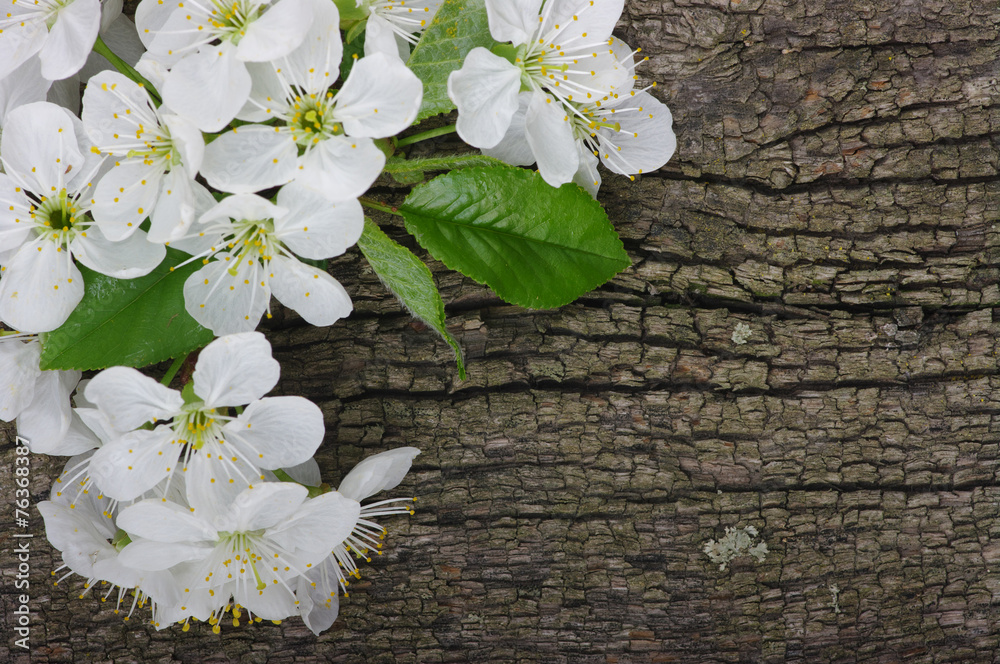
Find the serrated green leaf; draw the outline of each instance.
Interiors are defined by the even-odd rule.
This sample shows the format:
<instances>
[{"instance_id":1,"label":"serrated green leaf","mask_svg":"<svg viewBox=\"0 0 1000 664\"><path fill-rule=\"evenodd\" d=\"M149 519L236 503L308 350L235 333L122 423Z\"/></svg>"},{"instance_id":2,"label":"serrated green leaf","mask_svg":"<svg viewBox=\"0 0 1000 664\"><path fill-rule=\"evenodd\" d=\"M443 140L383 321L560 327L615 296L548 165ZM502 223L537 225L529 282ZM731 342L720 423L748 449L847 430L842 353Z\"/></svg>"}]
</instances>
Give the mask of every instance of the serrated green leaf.
<instances>
[{"instance_id":1,"label":"serrated green leaf","mask_svg":"<svg viewBox=\"0 0 1000 664\"><path fill-rule=\"evenodd\" d=\"M214 334L194 321L184 308L183 284L187 277L202 266L198 261L172 271L170 266L176 266L188 257L179 251L168 249L164 262L146 276L131 280L114 279L79 266L85 280L85 294L82 301L62 326L48 334L42 342L41 369L94 370L118 365L140 367L184 355L212 341Z\"/></svg>"},{"instance_id":2,"label":"serrated green leaf","mask_svg":"<svg viewBox=\"0 0 1000 664\"><path fill-rule=\"evenodd\" d=\"M444 305L429 269L417 256L391 239L366 217L364 231L357 244L382 282L401 302L411 314L438 332L454 350L460 378L465 381L466 375L462 349L446 328Z\"/></svg>"},{"instance_id":3,"label":"serrated green leaf","mask_svg":"<svg viewBox=\"0 0 1000 664\"><path fill-rule=\"evenodd\" d=\"M449 267L491 287L504 300L531 309L559 307L602 284L630 265L629 259L602 206L576 184L567 184L557 189L547 185L537 172L507 166L456 170L416 187L399 208L407 228L424 248Z\"/></svg>"},{"instance_id":4,"label":"serrated green leaf","mask_svg":"<svg viewBox=\"0 0 1000 664\"><path fill-rule=\"evenodd\" d=\"M475 47L492 47L495 42L490 33L484 0L445 0L412 52L407 65L424 83L423 104L417 117L417 121L439 114L449 112L455 108L447 93L447 78L450 73L460 68L467 54Z\"/></svg>"}]
</instances>

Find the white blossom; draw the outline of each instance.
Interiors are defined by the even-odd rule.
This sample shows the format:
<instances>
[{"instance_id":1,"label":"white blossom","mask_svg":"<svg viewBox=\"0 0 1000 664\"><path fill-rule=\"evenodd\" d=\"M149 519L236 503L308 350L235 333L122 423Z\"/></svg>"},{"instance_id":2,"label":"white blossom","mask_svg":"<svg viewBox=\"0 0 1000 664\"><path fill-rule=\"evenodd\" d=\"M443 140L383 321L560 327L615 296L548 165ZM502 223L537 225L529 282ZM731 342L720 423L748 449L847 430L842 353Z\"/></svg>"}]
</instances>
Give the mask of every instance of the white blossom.
<instances>
[{"instance_id":1,"label":"white blossom","mask_svg":"<svg viewBox=\"0 0 1000 664\"><path fill-rule=\"evenodd\" d=\"M283 304L299 313L308 323L319 326L330 325L349 314L353 307L349 296L340 283L323 270L304 263L297 258L322 259L342 254L360 238L364 223L363 211L356 198L335 204L295 182L279 190L276 205L254 194L231 195L201 216L194 231L215 243L199 256L208 263L185 280L184 292L186 310L196 321L219 335L254 330L269 306L272 294Z\"/></svg>"},{"instance_id":2,"label":"white blossom","mask_svg":"<svg viewBox=\"0 0 1000 664\"><path fill-rule=\"evenodd\" d=\"M80 121L63 109L47 102L38 102L19 107L10 113L0 147L5 173L0 174L0 245L7 251L0 281L0 318L12 328L33 333L52 331L63 323L83 297L84 285L82 275L73 262L73 258L97 272L119 278L134 278L148 273L161 262L165 254L164 248L146 241L145 233L137 232L121 243L113 243L106 238L89 215L94 183L103 159L91 152Z\"/></svg>"},{"instance_id":3,"label":"white blossom","mask_svg":"<svg viewBox=\"0 0 1000 664\"><path fill-rule=\"evenodd\" d=\"M232 3L221 0L142 0L135 14L140 37L150 52L171 66L161 91L164 102L177 113L187 117L201 130L211 132L219 131L231 121L247 100L252 85L246 63L267 62L286 55L301 44L313 20L309 3L305 0L236 0Z\"/></svg>"},{"instance_id":4,"label":"white blossom","mask_svg":"<svg viewBox=\"0 0 1000 664\"><path fill-rule=\"evenodd\" d=\"M212 187L235 193L248 193L294 181L334 201L342 201L362 195L381 173L386 157L372 139L389 137L408 127L416 117L422 101L422 83L400 60L379 53L359 59L339 91L334 93L328 90L338 76L342 51L336 6L328 0L313 0L315 22L304 43L290 55L272 63L250 66L254 81L248 104L237 117L250 122L278 121L275 125L251 124L226 133L207 147L202 172Z\"/></svg>"},{"instance_id":5,"label":"white blossom","mask_svg":"<svg viewBox=\"0 0 1000 664\"><path fill-rule=\"evenodd\" d=\"M85 394L107 417L111 427L126 433L96 450L88 472L103 492L118 500L134 500L163 481L181 475L186 479L186 499L201 513L216 510L241 491L264 481L260 470L298 465L312 456L324 437L323 417L318 407L302 397L286 396L263 398L277 383L280 367L270 354L270 346L262 334L253 332L219 338L201 351L193 377L193 386L188 398L129 367L114 367L101 372L86 386ZM227 409L249 404L239 416ZM138 428L154 420L162 423L152 429Z\"/></svg>"},{"instance_id":6,"label":"white blossom","mask_svg":"<svg viewBox=\"0 0 1000 664\"><path fill-rule=\"evenodd\" d=\"M146 90L118 72L105 71L91 78L84 93L83 124L98 153L115 156L114 167L97 182L91 214L107 237L117 240L129 237L146 217L150 217L149 241L166 242L183 237L198 213L215 202L210 193L194 180L200 166L204 152L204 141L201 132L187 120L164 107L156 108Z\"/></svg>"},{"instance_id":7,"label":"white blossom","mask_svg":"<svg viewBox=\"0 0 1000 664\"><path fill-rule=\"evenodd\" d=\"M177 574L182 605L192 597L196 618L210 621L216 628L220 616L230 608L230 598L240 607L263 619L280 620L298 613L298 601L295 595L295 580L328 555L330 550L348 535L358 513L358 504L333 491L308 500L307 488L291 483L267 483L237 494L228 506L208 518L192 512L184 505L156 500L143 501L123 510L117 521L118 526L128 533L132 541L120 553L123 563L151 571L167 570L186 563L185 574ZM203 614L207 604L209 616Z\"/></svg>"}]
</instances>

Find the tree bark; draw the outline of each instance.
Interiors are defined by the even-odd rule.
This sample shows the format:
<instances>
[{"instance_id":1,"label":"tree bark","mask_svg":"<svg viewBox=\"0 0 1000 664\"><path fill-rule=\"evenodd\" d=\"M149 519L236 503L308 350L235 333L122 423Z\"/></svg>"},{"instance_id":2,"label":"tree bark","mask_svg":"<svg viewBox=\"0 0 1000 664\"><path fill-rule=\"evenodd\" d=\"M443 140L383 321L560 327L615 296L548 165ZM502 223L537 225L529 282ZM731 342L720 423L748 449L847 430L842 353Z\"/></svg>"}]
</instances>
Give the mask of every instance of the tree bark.
<instances>
[{"instance_id":1,"label":"tree bark","mask_svg":"<svg viewBox=\"0 0 1000 664\"><path fill-rule=\"evenodd\" d=\"M997 90L1000 7L985 0L629 0L617 34L650 58L637 72L673 110L679 151L667 168L631 181L606 174L601 196L635 264L608 285L557 311L527 311L501 303L488 290L432 263L449 312L449 326L467 352L469 380L458 381L448 346L405 314L354 249L329 268L354 297L355 314L329 329L315 329L281 310L268 333L282 366L281 393L305 395L323 407L329 434L318 456L326 480L334 485L361 457L410 444L424 451L395 495L418 496L416 516L389 518L386 552L364 568L332 629L316 639L298 619L213 632L204 625L155 631L136 617L125 623L92 593L79 600L80 580L52 586L49 571L57 566L38 514L31 519L31 651L13 645L16 616L12 446L5 447L0 468L3 584L0 660L18 662L461 662L494 663L815 662L917 663L998 661L1000 646L1000 436L996 308L1000 302ZM769 551L762 563L741 555L721 571L702 549L728 527L755 527ZM44 500L62 460L33 458L33 502ZM407 242L395 219L378 218L392 236ZM747 344L732 341L740 322L751 328ZM385 182L379 195L392 201L399 191Z\"/></svg>"}]
</instances>

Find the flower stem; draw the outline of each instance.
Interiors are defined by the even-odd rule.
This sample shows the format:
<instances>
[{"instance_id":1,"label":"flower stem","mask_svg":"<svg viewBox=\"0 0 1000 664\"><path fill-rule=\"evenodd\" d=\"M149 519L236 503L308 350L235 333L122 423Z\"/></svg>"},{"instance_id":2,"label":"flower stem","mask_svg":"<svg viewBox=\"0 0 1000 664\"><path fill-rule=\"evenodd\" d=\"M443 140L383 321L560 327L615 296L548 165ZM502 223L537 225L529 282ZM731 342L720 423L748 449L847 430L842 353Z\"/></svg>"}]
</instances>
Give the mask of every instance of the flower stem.
<instances>
[{"instance_id":1,"label":"flower stem","mask_svg":"<svg viewBox=\"0 0 1000 664\"><path fill-rule=\"evenodd\" d=\"M396 147L403 147L418 142L445 135L457 132L456 124L446 126L405 137L396 141Z\"/></svg>"},{"instance_id":2,"label":"flower stem","mask_svg":"<svg viewBox=\"0 0 1000 664\"><path fill-rule=\"evenodd\" d=\"M364 206L369 208L398 216L402 216L396 207L391 207L381 203L379 203L366 197L361 197L357 200Z\"/></svg>"},{"instance_id":3,"label":"flower stem","mask_svg":"<svg viewBox=\"0 0 1000 664\"><path fill-rule=\"evenodd\" d=\"M187 357L186 356L176 358L163 377L160 382L163 386L168 386L180 369Z\"/></svg>"},{"instance_id":4,"label":"flower stem","mask_svg":"<svg viewBox=\"0 0 1000 664\"><path fill-rule=\"evenodd\" d=\"M146 90L149 94L158 108L161 102L161 98L154 86L129 64L113 53L100 36L98 36L92 50L108 60L118 71L138 84Z\"/></svg>"}]
</instances>

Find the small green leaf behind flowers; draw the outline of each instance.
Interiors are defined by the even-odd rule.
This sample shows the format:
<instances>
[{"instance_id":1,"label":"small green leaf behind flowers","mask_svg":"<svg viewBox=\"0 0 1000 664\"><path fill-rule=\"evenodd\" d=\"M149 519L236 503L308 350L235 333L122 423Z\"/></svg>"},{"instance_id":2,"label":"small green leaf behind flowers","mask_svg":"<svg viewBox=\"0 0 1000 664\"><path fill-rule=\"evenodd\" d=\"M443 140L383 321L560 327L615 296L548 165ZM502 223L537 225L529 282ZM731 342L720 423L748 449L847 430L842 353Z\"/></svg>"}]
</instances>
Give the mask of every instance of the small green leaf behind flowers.
<instances>
[{"instance_id":1,"label":"small green leaf behind flowers","mask_svg":"<svg viewBox=\"0 0 1000 664\"><path fill-rule=\"evenodd\" d=\"M42 338L41 369L90 370L116 366L141 367L184 355L211 342L214 337L211 331L199 326L185 310L183 288L186 278L203 265L198 261L172 270L188 256L168 247L165 260L146 276L130 280L115 279L92 271L82 266L86 287L83 299L64 324Z\"/></svg>"},{"instance_id":2,"label":"small green leaf behind flowers","mask_svg":"<svg viewBox=\"0 0 1000 664\"><path fill-rule=\"evenodd\" d=\"M410 251L390 238L374 223L366 218L364 231L358 243L360 249L379 278L401 302L411 314L437 331L454 350L460 378L465 381L466 373L462 350L458 343L446 329L444 305L428 267Z\"/></svg>"},{"instance_id":3,"label":"small green leaf behind flowers","mask_svg":"<svg viewBox=\"0 0 1000 664\"><path fill-rule=\"evenodd\" d=\"M510 166L458 169L415 187L399 209L407 228L430 254L450 268L492 288L504 300L530 309L559 308L607 281L632 264L603 207L576 184L567 184L557 189L547 185L538 173Z\"/></svg>"},{"instance_id":4,"label":"small green leaf behind flowers","mask_svg":"<svg viewBox=\"0 0 1000 664\"><path fill-rule=\"evenodd\" d=\"M410 68L424 83L423 105L417 117L418 121L436 115L449 112L455 108L447 92L447 80L450 73L460 68L467 54L475 47L491 47L496 43L490 32L484 0L450 0L443 4L413 50L407 64Z\"/></svg>"}]
</instances>

